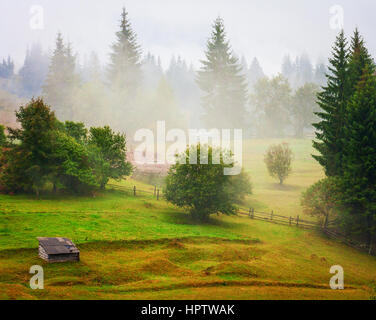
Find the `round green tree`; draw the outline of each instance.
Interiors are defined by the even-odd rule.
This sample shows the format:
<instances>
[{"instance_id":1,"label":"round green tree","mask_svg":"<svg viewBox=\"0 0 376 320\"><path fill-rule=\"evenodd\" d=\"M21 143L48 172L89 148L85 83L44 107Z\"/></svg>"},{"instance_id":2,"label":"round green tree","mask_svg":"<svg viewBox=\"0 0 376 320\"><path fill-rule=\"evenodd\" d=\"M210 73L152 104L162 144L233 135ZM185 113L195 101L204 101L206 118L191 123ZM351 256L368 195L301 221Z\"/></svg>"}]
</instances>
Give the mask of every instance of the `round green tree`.
<instances>
[{"instance_id":1,"label":"round green tree","mask_svg":"<svg viewBox=\"0 0 376 320\"><path fill-rule=\"evenodd\" d=\"M251 193L251 185L246 175L243 171L238 176L233 176L225 175L225 168L230 168L234 167L234 161L231 153L220 149L214 149L209 146L199 144L186 149L182 154L176 156L176 163L170 169L166 179L165 196L168 201L180 207L187 208L195 220L204 221L208 220L211 214L224 214L228 215L235 214L237 210L236 205L245 195Z\"/></svg>"}]
</instances>

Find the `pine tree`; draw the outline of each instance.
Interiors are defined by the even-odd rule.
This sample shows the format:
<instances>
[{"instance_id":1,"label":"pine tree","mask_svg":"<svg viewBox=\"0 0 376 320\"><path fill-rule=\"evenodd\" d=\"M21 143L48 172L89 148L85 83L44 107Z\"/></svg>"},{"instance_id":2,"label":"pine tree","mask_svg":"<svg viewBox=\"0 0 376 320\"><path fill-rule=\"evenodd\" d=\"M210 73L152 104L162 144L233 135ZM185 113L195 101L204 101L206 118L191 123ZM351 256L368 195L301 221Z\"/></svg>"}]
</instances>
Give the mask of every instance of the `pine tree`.
<instances>
[{"instance_id":1,"label":"pine tree","mask_svg":"<svg viewBox=\"0 0 376 320\"><path fill-rule=\"evenodd\" d=\"M345 140L343 140L344 150L343 154L344 172L341 178L341 184L343 192L343 201L344 207L347 212L348 223L351 227L352 231L356 231L365 236L369 246L375 241L376 229L376 191L375 187L376 175L376 80L373 69L366 67L363 71L363 75L361 80L356 87L356 91L351 101L347 107L347 121L344 131Z\"/></svg>"},{"instance_id":2,"label":"pine tree","mask_svg":"<svg viewBox=\"0 0 376 320\"><path fill-rule=\"evenodd\" d=\"M158 85L159 82L163 75L163 71L161 66L157 60L154 55L153 55L149 52L146 56L142 62L142 71L144 75L143 82L143 86L146 90L151 91L155 89Z\"/></svg>"},{"instance_id":3,"label":"pine tree","mask_svg":"<svg viewBox=\"0 0 376 320\"><path fill-rule=\"evenodd\" d=\"M284 78L288 79L291 84L292 77L293 79L295 69L293 64L291 60L289 55L288 55L284 57L282 65L282 74Z\"/></svg>"},{"instance_id":4,"label":"pine tree","mask_svg":"<svg viewBox=\"0 0 376 320\"><path fill-rule=\"evenodd\" d=\"M56 41L56 47L52 56L47 77L43 89L43 94L47 103L52 106L53 110L56 111L57 118L64 120L73 120L72 100L74 91L79 82L79 80L75 72L75 58L72 54L71 45L65 46L61 33L58 33Z\"/></svg>"},{"instance_id":5,"label":"pine tree","mask_svg":"<svg viewBox=\"0 0 376 320\"><path fill-rule=\"evenodd\" d=\"M7 60L3 59L3 61L0 65L0 78L10 79L13 77L14 73L14 63L10 56L8 56Z\"/></svg>"},{"instance_id":6,"label":"pine tree","mask_svg":"<svg viewBox=\"0 0 376 320\"><path fill-rule=\"evenodd\" d=\"M247 76L248 70L248 65L247 61L244 56L242 56L240 62L241 68L241 72L246 76Z\"/></svg>"},{"instance_id":7,"label":"pine tree","mask_svg":"<svg viewBox=\"0 0 376 320\"><path fill-rule=\"evenodd\" d=\"M321 87L325 85L326 81L327 68L326 67L324 63L318 63L315 68L314 80L314 84L315 83Z\"/></svg>"},{"instance_id":8,"label":"pine tree","mask_svg":"<svg viewBox=\"0 0 376 320\"><path fill-rule=\"evenodd\" d=\"M23 67L20 69L19 73L21 88L20 94L25 97L30 98L34 96L39 96L41 93L43 84L46 78L48 71L48 57L43 54L41 44L33 44L30 49L27 51Z\"/></svg>"},{"instance_id":9,"label":"pine tree","mask_svg":"<svg viewBox=\"0 0 376 320\"><path fill-rule=\"evenodd\" d=\"M102 68L98 56L95 52L91 52L90 56L84 68L85 72L85 76L87 81L96 83L101 82L102 78Z\"/></svg>"},{"instance_id":10,"label":"pine tree","mask_svg":"<svg viewBox=\"0 0 376 320\"><path fill-rule=\"evenodd\" d=\"M313 79L313 69L312 64L308 55L307 54L303 54L298 58L297 59L297 85L298 87L302 86L307 83L311 83Z\"/></svg>"},{"instance_id":11,"label":"pine tree","mask_svg":"<svg viewBox=\"0 0 376 320\"><path fill-rule=\"evenodd\" d=\"M245 78L241 71L241 66L238 61L231 51L230 45L226 38L225 28L222 18L217 18L214 23L211 38L207 41L206 59L201 61L202 67L198 73L197 82L200 88L205 94L203 98L202 103L204 110L204 121L208 127L225 128L245 128L246 113L245 106L247 98L247 86Z\"/></svg>"},{"instance_id":12,"label":"pine tree","mask_svg":"<svg viewBox=\"0 0 376 320\"><path fill-rule=\"evenodd\" d=\"M265 77L265 75L261 66L257 58L254 58L248 72L248 77L249 85L252 87L261 79Z\"/></svg>"},{"instance_id":13,"label":"pine tree","mask_svg":"<svg viewBox=\"0 0 376 320\"><path fill-rule=\"evenodd\" d=\"M351 40L351 46L349 60L349 71L350 77L349 77L353 92L355 92L358 82L360 81L364 71L367 68L369 72L374 73L376 69L374 61L370 54L365 46L364 41L359 32L357 28Z\"/></svg>"},{"instance_id":14,"label":"pine tree","mask_svg":"<svg viewBox=\"0 0 376 320\"><path fill-rule=\"evenodd\" d=\"M344 135L343 130L345 122L345 110L347 102L351 96L351 91L349 86L348 61L348 48L346 39L343 30L337 37L333 50L333 56L329 60L329 72L327 76L327 84L318 95L318 101L321 111L315 114L322 120L314 125L316 132L316 140L313 143L314 148L321 154L312 156L324 167L327 176L335 176L341 174L342 170L342 143Z\"/></svg>"},{"instance_id":15,"label":"pine tree","mask_svg":"<svg viewBox=\"0 0 376 320\"><path fill-rule=\"evenodd\" d=\"M131 25L128 19L128 14L123 7L121 18L120 30L116 33L117 41L112 46L111 60L108 69L108 79L113 90L118 91L126 92L127 96L136 92L142 82L141 61L141 52L140 47L137 42L136 35L132 29Z\"/></svg>"}]
</instances>

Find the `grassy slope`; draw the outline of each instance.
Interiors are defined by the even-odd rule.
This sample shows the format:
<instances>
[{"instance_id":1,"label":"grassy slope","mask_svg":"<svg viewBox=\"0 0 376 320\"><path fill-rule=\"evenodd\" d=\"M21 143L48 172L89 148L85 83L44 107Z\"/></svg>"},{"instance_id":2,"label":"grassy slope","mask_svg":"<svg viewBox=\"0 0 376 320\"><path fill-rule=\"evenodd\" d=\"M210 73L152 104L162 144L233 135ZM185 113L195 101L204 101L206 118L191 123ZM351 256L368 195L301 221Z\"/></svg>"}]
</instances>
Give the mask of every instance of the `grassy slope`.
<instances>
[{"instance_id":1,"label":"grassy slope","mask_svg":"<svg viewBox=\"0 0 376 320\"><path fill-rule=\"evenodd\" d=\"M254 193L249 202L249 204L259 210L272 210L276 213L288 216L304 215L301 210L300 203L301 193L308 187L319 180L324 177L321 167L314 161L311 155L314 153L310 140L297 140L299 139L289 140L274 139L272 140L248 140L244 148L244 166L251 175L254 187ZM293 170L289 178L286 180L284 185L280 186L277 180L272 178L268 174L263 158L268 147L273 144L277 144L283 142L289 142L294 154ZM311 217L303 217L306 219Z\"/></svg>"},{"instance_id":2,"label":"grassy slope","mask_svg":"<svg viewBox=\"0 0 376 320\"><path fill-rule=\"evenodd\" d=\"M195 225L184 212L148 195L132 196L110 191L95 198L46 198L38 200L23 196L0 196L0 299L22 298L26 299L73 298L153 299L157 298L206 299L268 299L272 298L367 299L373 294L370 283L375 280L376 259L324 238L314 232L308 232L292 227L279 226L265 222L251 220L245 217L215 217L210 225ZM321 177L322 173L309 157L310 146L308 141L292 141L292 147L301 155L296 158L294 173L283 189L277 187L273 180L268 177L261 161L264 150L271 141L248 141L246 167L251 171L255 194L248 201L258 209L273 209L287 215L300 212L299 199L301 190ZM81 250L81 263L46 264L37 258L37 236L65 236L73 239ZM45 290L33 291L27 287L30 276L27 271L33 264L42 264L45 269ZM343 265L345 272L346 291L334 291L329 289L329 267L336 264ZM121 184L132 185L132 180ZM138 184L139 188L146 189L144 185Z\"/></svg>"}]
</instances>

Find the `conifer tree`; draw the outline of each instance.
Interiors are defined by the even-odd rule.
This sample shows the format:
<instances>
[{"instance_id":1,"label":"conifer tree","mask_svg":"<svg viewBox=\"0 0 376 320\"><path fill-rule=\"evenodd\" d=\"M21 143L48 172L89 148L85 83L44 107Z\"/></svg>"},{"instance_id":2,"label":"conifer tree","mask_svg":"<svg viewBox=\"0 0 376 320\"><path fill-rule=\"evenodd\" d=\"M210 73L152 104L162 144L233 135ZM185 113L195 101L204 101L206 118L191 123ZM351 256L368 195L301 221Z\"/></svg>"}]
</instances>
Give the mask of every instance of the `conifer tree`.
<instances>
[{"instance_id":1,"label":"conifer tree","mask_svg":"<svg viewBox=\"0 0 376 320\"><path fill-rule=\"evenodd\" d=\"M8 56L7 60L3 59L2 63L0 63L0 78L9 79L11 79L14 75L14 63L10 56Z\"/></svg>"},{"instance_id":2,"label":"conifer tree","mask_svg":"<svg viewBox=\"0 0 376 320\"><path fill-rule=\"evenodd\" d=\"M253 60L248 72L248 77L249 85L252 87L261 79L265 77L265 73L264 73L262 68L257 58L255 57Z\"/></svg>"},{"instance_id":3,"label":"conifer tree","mask_svg":"<svg viewBox=\"0 0 376 320\"><path fill-rule=\"evenodd\" d=\"M121 18L120 30L116 34L117 41L112 46L112 52L110 56L111 60L108 69L108 78L111 88L116 91L122 91L127 93L127 95L134 94L140 85L142 80L141 65L141 52L140 47L137 42L136 35L133 30L127 16L129 15L123 7Z\"/></svg>"},{"instance_id":4,"label":"conifer tree","mask_svg":"<svg viewBox=\"0 0 376 320\"><path fill-rule=\"evenodd\" d=\"M289 55L286 55L283 60L282 67L281 66L282 72L282 74L284 78L288 79L291 84L292 79L294 75L295 69L293 64Z\"/></svg>"},{"instance_id":5,"label":"conifer tree","mask_svg":"<svg viewBox=\"0 0 376 320\"><path fill-rule=\"evenodd\" d=\"M58 118L64 120L72 120L73 116L72 104L73 94L75 89L79 82L79 80L75 72L75 58L72 53L71 45L65 46L61 33L58 33L56 41L56 47L52 56L47 77L43 89L43 94L47 103L52 106L53 110L55 111Z\"/></svg>"},{"instance_id":6,"label":"conifer tree","mask_svg":"<svg viewBox=\"0 0 376 320\"><path fill-rule=\"evenodd\" d=\"M373 68L366 67L363 71L363 75L361 80L356 87L356 91L346 110L348 120L344 129L343 154L343 174L341 178L342 195L344 207L347 214L345 219L352 232L356 231L360 234L364 235L371 250L371 245L376 239L376 191L375 187L376 175L376 77L375 79Z\"/></svg>"},{"instance_id":7,"label":"conifer tree","mask_svg":"<svg viewBox=\"0 0 376 320\"><path fill-rule=\"evenodd\" d=\"M25 97L30 97L37 96L41 95L42 87L48 72L48 68L49 60L47 56L43 54L41 44L33 44L26 54L24 64L20 70L19 73L20 82L21 86L21 90L20 94Z\"/></svg>"},{"instance_id":8,"label":"conifer tree","mask_svg":"<svg viewBox=\"0 0 376 320\"><path fill-rule=\"evenodd\" d=\"M320 118L320 122L314 124L316 130L316 140L313 143L314 148L321 154L313 156L323 167L328 176L335 176L341 174L342 170L342 146L344 135L343 130L345 122L346 105L351 96L349 79L348 46L343 30L337 37L333 50L333 56L329 60L329 72L327 75L327 84L318 95L318 103L321 109L316 115Z\"/></svg>"},{"instance_id":9,"label":"conifer tree","mask_svg":"<svg viewBox=\"0 0 376 320\"><path fill-rule=\"evenodd\" d=\"M325 65L325 64L320 62L316 65L315 70L314 79L314 83L315 83L321 87L325 85L326 83L326 79L327 69Z\"/></svg>"},{"instance_id":10,"label":"conifer tree","mask_svg":"<svg viewBox=\"0 0 376 320\"><path fill-rule=\"evenodd\" d=\"M364 41L357 28L351 40L351 44L349 60L349 80L351 84L353 92L355 92L358 83L361 79L364 71L367 67L369 73L375 72L376 70L375 64L373 59L369 53L367 48L365 46Z\"/></svg>"},{"instance_id":11,"label":"conifer tree","mask_svg":"<svg viewBox=\"0 0 376 320\"><path fill-rule=\"evenodd\" d=\"M233 54L228 40L227 42L224 24L222 18L217 18L214 23L211 37L207 42L206 59L201 61L202 67L198 73L197 82L200 88L204 93L202 101L204 112L204 121L208 127L225 128L241 128L245 127L246 112L245 107L247 96L247 86L245 78L241 71L242 69L238 60Z\"/></svg>"}]
</instances>

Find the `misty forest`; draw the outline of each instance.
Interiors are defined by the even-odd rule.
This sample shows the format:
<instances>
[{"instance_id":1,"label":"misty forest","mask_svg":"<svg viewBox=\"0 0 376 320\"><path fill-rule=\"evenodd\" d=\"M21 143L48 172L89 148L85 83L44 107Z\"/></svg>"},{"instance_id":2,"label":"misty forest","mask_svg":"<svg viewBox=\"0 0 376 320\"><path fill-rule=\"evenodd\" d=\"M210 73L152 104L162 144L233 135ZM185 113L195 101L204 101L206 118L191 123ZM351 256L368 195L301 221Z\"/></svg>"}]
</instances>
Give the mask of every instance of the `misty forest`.
<instances>
[{"instance_id":1,"label":"misty forest","mask_svg":"<svg viewBox=\"0 0 376 320\"><path fill-rule=\"evenodd\" d=\"M202 59L195 64L178 55L172 56L167 67L163 67L160 56L142 49L130 15L124 7L119 13L115 41L108 44L108 62L104 63L95 51L82 56L60 30L48 50L36 42L27 48L23 65L17 68L11 55L0 57L0 236L0 299L74 299L78 298L113 299L185 298L190 299L279 299L306 298L329 299L367 299L376 297L375 259L376 248L376 65L359 28L348 35L339 29L328 60L315 61L306 53L285 56L276 75L269 75L263 70L262 58L234 52L226 27L226 20L219 16L212 21ZM140 129L156 130L157 121L165 121L166 129L242 129L243 165L239 175L225 176L222 170L236 166L233 153L222 148L200 144L189 145L177 155L173 165L157 163L142 166L135 161L135 133ZM22 284L22 270L38 262L35 252L37 237L68 237L80 248L81 260L76 264L45 264L49 274L44 292L32 291ZM350 289L339 291L326 289L331 265L344 265ZM205 158L209 164L185 164L192 154L198 159ZM211 162L218 153L220 161L217 165Z\"/></svg>"}]
</instances>

